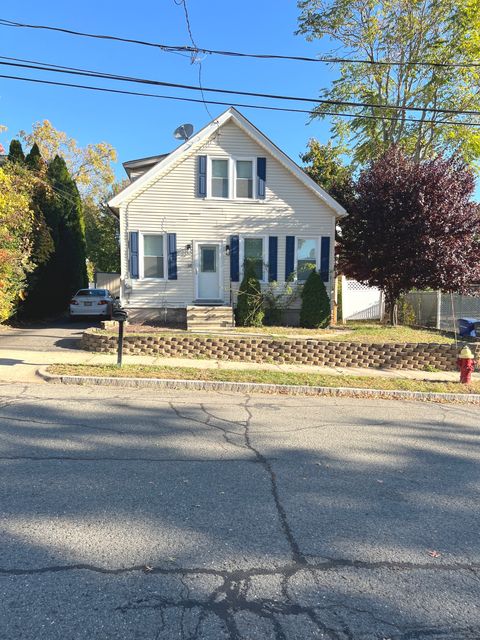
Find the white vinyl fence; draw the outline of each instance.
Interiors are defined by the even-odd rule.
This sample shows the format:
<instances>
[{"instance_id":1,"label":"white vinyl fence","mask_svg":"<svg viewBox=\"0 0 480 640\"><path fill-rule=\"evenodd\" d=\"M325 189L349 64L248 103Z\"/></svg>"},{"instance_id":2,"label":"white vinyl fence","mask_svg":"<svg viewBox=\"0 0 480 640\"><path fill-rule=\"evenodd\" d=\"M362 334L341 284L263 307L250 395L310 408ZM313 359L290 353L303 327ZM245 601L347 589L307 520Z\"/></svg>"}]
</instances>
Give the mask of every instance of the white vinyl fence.
<instances>
[{"instance_id":1,"label":"white vinyl fence","mask_svg":"<svg viewBox=\"0 0 480 640\"><path fill-rule=\"evenodd\" d=\"M350 280L342 276L342 312L343 320L378 320L383 316L384 310L383 297L381 291L376 288L364 285L354 280Z\"/></svg>"}]
</instances>

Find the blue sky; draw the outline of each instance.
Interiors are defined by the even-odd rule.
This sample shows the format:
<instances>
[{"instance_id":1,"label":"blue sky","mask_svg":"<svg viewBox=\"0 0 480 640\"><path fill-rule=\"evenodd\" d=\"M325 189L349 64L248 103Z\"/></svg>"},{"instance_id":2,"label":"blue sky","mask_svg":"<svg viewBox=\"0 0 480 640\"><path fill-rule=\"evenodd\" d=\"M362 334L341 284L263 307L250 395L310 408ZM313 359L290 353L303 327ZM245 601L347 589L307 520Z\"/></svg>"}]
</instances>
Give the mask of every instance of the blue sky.
<instances>
[{"instance_id":1,"label":"blue sky","mask_svg":"<svg viewBox=\"0 0 480 640\"><path fill-rule=\"evenodd\" d=\"M49 119L56 128L65 131L82 145L103 141L111 143L118 152L117 176L124 177L121 161L169 151L178 145L171 133L180 123L191 122L197 131L210 120L203 104L104 94L75 89L35 85L0 78L0 123L8 126L8 131L0 135L0 141L5 147L20 129L30 130L35 121ZM0 27L0 55L188 84L198 84L198 65L191 63L189 57L165 53L146 47L87 39L49 32ZM200 47L258 52L278 52L295 55L316 55L323 50L319 42L307 43L303 37L294 35L299 11L294 0L244 0L240 4L222 0L188 0L193 36ZM140 3L106 0L84 0L80 3L48 2L18 0L0 11L0 18L182 45L190 44L182 8L172 0L144 0ZM334 75L326 65L313 63L262 61L209 56L203 60L203 85L207 86L317 97L320 87L328 85ZM241 109L245 115L296 161L311 136L326 142L329 138L328 122L315 121L308 125L308 115ZM23 72L4 67L2 73L75 82L71 77L35 71ZM101 85L142 91L142 86L99 81ZM184 91L164 89L164 94L192 95ZM218 106L209 106L212 115L217 115L225 109ZM95 84L96 80L78 79L80 83ZM162 89L153 88L152 92L162 93Z\"/></svg>"}]
</instances>

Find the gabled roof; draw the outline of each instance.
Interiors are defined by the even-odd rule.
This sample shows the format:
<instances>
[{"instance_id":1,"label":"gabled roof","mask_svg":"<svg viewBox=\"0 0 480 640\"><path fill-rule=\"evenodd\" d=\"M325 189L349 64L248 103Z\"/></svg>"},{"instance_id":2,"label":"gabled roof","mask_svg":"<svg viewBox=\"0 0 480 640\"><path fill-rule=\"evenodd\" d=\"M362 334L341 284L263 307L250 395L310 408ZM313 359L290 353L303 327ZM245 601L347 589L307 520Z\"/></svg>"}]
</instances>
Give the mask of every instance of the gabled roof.
<instances>
[{"instance_id":1,"label":"gabled roof","mask_svg":"<svg viewBox=\"0 0 480 640\"><path fill-rule=\"evenodd\" d=\"M345 209L312 179L290 158L238 111L231 107L207 125L179 147L162 159L109 201L109 206L116 209L145 188L159 175L193 147L199 145L205 141L219 128L228 122L233 121L246 133L275 158L313 192L336 213L337 217L342 217L346 215Z\"/></svg>"}]
</instances>

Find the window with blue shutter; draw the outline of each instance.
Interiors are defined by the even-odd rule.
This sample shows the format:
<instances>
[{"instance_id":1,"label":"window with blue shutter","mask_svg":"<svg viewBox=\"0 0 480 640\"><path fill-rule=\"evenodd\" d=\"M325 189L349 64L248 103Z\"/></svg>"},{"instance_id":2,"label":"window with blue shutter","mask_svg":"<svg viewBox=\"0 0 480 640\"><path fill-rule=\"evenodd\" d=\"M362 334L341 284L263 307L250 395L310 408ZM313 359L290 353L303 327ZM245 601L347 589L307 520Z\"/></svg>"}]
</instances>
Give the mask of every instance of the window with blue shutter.
<instances>
[{"instance_id":1,"label":"window with blue shutter","mask_svg":"<svg viewBox=\"0 0 480 640\"><path fill-rule=\"evenodd\" d=\"M266 158L262 157L257 157L257 195L258 199L265 199L266 191Z\"/></svg>"},{"instance_id":2,"label":"window with blue shutter","mask_svg":"<svg viewBox=\"0 0 480 640\"><path fill-rule=\"evenodd\" d=\"M168 264L168 280L177 280L177 260L176 237L176 233L168 233L167 236L167 246L168 254L167 252Z\"/></svg>"},{"instance_id":3,"label":"window with blue shutter","mask_svg":"<svg viewBox=\"0 0 480 640\"><path fill-rule=\"evenodd\" d=\"M295 236L286 236L286 246L285 269L285 279L286 281L291 277L295 270L295 264L294 266L295 256Z\"/></svg>"},{"instance_id":4,"label":"window with blue shutter","mask_svg":"<svg viewBox=\"0 0 480 640\"><path fill-rule=\"evenodd\" d=\"M323 282L329 282L330 262L330 237L322 237L321 240L320 270L321 277Z\"/></svg>"},{"instance_id":5,"label":"window with blue shutter","mask_svg":"<svg viewBox=\"0 0 480 640\"><path fill-rule=\"evenodd\" d=\"M207 155L202 155L198 157L198 189L197 189L199 197L206 197L207 193Z\"/></svg>"},{"instance_id":6,"label":"window with blue shutter","mask_svg":"<svg viewBox=\"0 0 480 640\"><path fill-rule=\"evenodd\" d=\"M230 278L232 282L238 282L240 273L239 254L239 236L235 235L230 237Z\"/></svg>"},{"instance_id":7,"label":"window with blue shutter","mask_svg":"<svg viewBox=\"0 0 480 640\"><path fill-rule=\"evenodd\" d=\"M268 253L268 278L269 282L277 281L278 277L277 270L278 242L278 238L275 236L269 236Z\"/></svg>"},{"instance_id":8,"label":"window with blue shutter","mask_svg":"<svg viewBox=\"0 0 480 640\"><path fill-rule=\"evenodd\" d=\"M138 279L139 275L139 235L137 231L129 232L128 236L129 252L129 265L130 277L133 279Z\"/></svg>"}]
</instances>

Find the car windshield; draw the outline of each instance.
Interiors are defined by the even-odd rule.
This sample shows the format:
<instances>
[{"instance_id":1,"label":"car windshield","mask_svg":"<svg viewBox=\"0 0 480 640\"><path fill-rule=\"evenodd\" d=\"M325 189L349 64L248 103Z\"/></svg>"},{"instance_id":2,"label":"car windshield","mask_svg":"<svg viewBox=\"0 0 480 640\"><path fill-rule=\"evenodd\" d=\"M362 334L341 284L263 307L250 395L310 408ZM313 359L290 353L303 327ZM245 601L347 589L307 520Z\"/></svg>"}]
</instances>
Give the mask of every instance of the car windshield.
<instances>
[{"instance_id":1,"label":"car windshield","mask_svg":"<svg viewBox=\"0 0 480 640\"><path fill-rule=\"evenodd\" d=\"M80 290L76 293L75 297L104 297L108 296L108 291L103 289L82 289L84 290Z\"/></svg>"}]
</instances>

